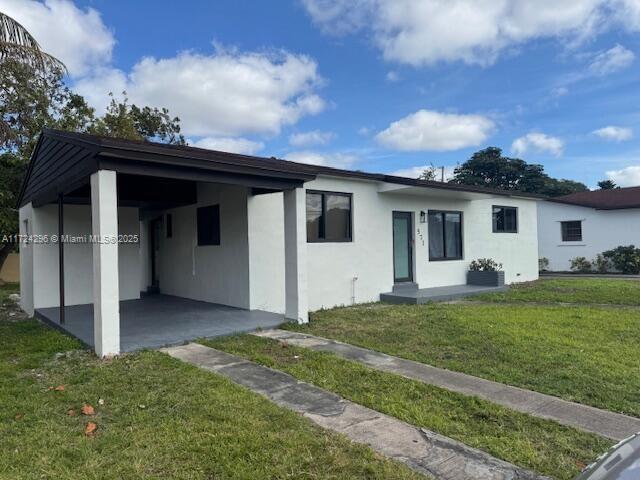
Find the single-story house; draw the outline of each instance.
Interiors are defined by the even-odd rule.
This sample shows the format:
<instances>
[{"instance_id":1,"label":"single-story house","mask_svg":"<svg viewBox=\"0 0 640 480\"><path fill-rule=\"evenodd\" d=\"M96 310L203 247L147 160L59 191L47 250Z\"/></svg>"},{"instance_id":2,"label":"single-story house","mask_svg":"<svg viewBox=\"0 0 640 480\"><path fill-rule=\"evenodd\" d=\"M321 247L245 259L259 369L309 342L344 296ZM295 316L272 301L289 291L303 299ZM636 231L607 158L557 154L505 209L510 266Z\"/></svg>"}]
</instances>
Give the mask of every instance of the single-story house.
<instances>
[{"instance_id":1,"label":"single-story house","mask_svg":"<svg viewBox=\"0 0 640 480\"><path fill-rule=\"evenodd\" d=\"M492 258L502 263L507 283L535 280L538 276L537 197L524 194L360 172L193 148L44 130L32 156L19 201L20 234L31 240L21 244L21 308L78 336L103 356L131 349L281 323L286 319L307 323L309 311L376 300L396 287L419 288L464 285L471 259Z\"/></svg>"},{"instance_id":2,"label":"single-story house","mask_svg":"<svg viewBox=\"0 0 640 480\"><path fill-rule=\"evenodd\" d=\"M635 245L640 247L640 187L624 188L578 192L564 196L549 199L538 204L539 257L549 259L548 269L552 271L569 271L572 258L583 257L592 261L598 254L619 246Z\"/></svg>"}]
</instances>

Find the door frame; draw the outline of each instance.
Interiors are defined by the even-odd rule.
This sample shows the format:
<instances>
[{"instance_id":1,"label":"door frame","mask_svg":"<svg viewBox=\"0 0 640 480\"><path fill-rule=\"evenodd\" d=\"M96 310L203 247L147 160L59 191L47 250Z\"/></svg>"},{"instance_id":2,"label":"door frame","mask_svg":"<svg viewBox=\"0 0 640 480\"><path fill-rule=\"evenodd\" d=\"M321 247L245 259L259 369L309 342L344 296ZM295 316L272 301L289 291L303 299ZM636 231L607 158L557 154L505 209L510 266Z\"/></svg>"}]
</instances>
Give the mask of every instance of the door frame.
<instances>
[{"instance_id":1,"label":"door frame","mask_svg":"<svg viewBox=\"0 0 640 480\"><path fill-rule=\"evenodd\" d=\"M159 288L159 278L157 266L157 252L159 248L160 238L162 234L162 216L155 217L149 221L149 239L151 271L151 287L155 288Z\"/></svg>"},{"instance_id":2,"label":"door frame","mask_svg":"<svg viewBox=\"0 0 640 480\"><path fill-rule=\"evenodd\" d=\"M393 271L394 283L403 283L414 282L414 272L413 263L414 251L413 253L414 241L413 212L409 211L392 211L392 251ZM409 275L406 277L398 278L396 272L395 247L396 238L395 237L395 218L405 218L408 220L407 225L408 233L407 238L408 260L408 271Z\"/></svg>"}]
</instances>

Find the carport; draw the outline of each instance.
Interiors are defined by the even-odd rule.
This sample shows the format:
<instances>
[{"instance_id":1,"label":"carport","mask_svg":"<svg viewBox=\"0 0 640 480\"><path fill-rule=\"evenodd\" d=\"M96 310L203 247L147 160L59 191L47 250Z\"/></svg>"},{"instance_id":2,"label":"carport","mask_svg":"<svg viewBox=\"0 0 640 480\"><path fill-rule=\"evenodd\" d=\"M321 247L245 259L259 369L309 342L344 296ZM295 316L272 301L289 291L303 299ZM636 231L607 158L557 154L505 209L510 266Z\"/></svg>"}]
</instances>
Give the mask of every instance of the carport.
<instances>
[{"instance_id":1,"label":"carport","mask_svg":"<svg viewBox=\"0 0 640 480\"><path fill-rule=\"evenodd\" d=\"M179 343L196 338L228 334L277 325L286 319L307 322L305 200L301 186L315 176L303 166L272 158L260 158L188 147L100 137L45 129L41 135L32 156L20 197L20 233L31 240L21 245L22 307L28 312L73 335L94 348L99 357L137 349ZM280 194L279 214L284 217L283 248L284 271L282 312L263 309L255 291L266 276L256 274L262 238L253 232L268 232L268 218L253 211L256 198L270 197L271 207L276 194ZM154 284L154 273L143 288L145 272L153 272L157 265L146 265L147 251L156 252L158 239L148 228L150 219L162 219L161 228L166 232L164 260L173 262L174 276L165 264L165 287ZM210 203L217 207L217 242L200 244L200 206ZM195 235L197 214L198 243L188 244ZM207 217L203 224L210 228L214 217ZM137 233L139 244L131 241Z\"/></svg>"}]
</instances>

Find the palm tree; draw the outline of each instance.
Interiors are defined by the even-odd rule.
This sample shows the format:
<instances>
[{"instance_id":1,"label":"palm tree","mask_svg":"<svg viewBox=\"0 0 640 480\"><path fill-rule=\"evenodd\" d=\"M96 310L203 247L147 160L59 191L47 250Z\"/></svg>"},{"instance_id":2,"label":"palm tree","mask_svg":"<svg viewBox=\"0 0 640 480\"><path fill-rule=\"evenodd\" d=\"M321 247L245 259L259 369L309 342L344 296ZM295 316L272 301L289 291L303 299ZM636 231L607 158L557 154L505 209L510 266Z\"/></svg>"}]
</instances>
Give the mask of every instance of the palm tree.
<instances>
[{"instance_id":1,"label":"palm tree","mask_svg":"<svg viewBox=\"0 0 640 480\"><path fill-rule=\"evenodd\" d=\"M44 72L54 69L66 72L66 67L61 61L43 51L34 37L18 22L4 13L0 12L0 62L6 59L12 59L27 63L38 71Z\"/></svg>"}]
</instances>

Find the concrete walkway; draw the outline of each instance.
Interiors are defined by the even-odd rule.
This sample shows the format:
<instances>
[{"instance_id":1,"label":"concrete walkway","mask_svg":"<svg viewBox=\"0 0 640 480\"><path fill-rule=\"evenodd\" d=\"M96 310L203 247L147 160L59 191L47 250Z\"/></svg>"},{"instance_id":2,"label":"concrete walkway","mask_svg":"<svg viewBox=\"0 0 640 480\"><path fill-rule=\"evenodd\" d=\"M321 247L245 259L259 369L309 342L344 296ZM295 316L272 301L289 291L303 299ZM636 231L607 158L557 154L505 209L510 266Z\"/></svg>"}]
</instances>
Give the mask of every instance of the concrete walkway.
<instances>
[{"instance_id":1,"label":"concrete walkway","mask_svg":"<svg viewBox=\"0 0 640 480\"><path fill-rule=\"evenodd\" d=\"M543 418L552 420L615 440L622 440L640 431L640 419L595 408L563 400L556 397L503 384L405 359L315 336L282 330L276 329L252 333L255 335L270 338L296 346L332 353L375 369L400 375L412 379L468 395L473 395L520 412Z\"/></svg>"},{"instance_id":2,"label":"concrete walkway","mask_svg":"<svg viewBox=\"0 0 640 480\"><path fill-rule=\"evenodd\" d=\"M544 478L445 437L426 430L420 429L391 417L343 399L335 394L297 380L292 376L199 344L192 343L187 345L162 349L162 351L176 358L227 377L232 381L266 397L278 405L296 411L322 427L344 434L354 442L365 444L381 454L406 464L415 471L440 480L529 480Z\"/></svg>"}]
</instances>

